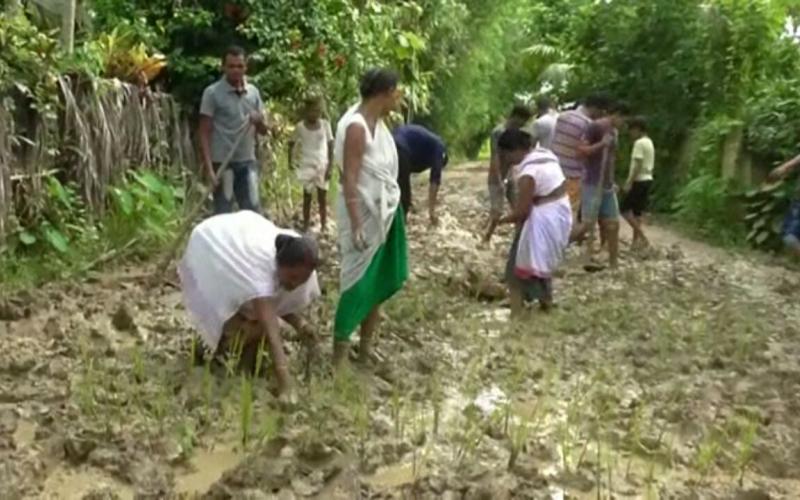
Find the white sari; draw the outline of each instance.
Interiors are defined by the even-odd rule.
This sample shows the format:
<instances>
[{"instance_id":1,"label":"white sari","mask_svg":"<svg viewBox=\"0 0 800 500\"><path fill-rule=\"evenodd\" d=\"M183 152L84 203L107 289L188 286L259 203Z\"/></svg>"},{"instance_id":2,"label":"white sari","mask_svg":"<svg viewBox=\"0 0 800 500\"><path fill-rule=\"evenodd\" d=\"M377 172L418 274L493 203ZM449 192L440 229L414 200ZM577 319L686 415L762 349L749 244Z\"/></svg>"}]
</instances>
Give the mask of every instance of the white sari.
<instances>
[{"instance_id":1,"label":"white sari","mask_svg":"<svg viewBox=\"0 0 800 500\"><path fill-rule=\"evenodd\" d=\"M568 244L572 225L572 210L566 193L562 198L533 206L521 230L517 252L514 273L518 278L525 279L535 278L549 280L562 261ZM550 195L566 181L557 159L551 151L541 148L535 148L517 168L517 179L527 176L532 178L535 183L534 199Z\"/></svg>"},{"instance_id":2,"label":"white sari","mask_svg":"<svg viewBox=\"0 0 800 500\"><path fill-rule=\"evenodd\" d=\"M344 164L344 147L346 132L350 125L357 124L366 130L366 147L358 180L358 207L367 249L359 252L354 246L351 223L344 197L344 193L341 188L337 200L336 213L337 225L339 229L339 244L341 252L341 292L346 291L361 279L379 248L385 241L394 219L400 200L400 190L397 182L398 168L397 150L391 133L382 120L378 121L373 135L363 115L358 113L358 104L351 107L340 120L337 126L334 154L336 163L342 168Z\"/></svg>"},{"instance_id":3,"label":"white sari","mask_svg":"<svg viewBox=\"0 0 800 500\"><path fill-rule=\"evenodd\" d=\"M216 350L222 335L225 323L235 315L250 301L257 298L270 298L275 302L277 315L284 316L300 312L320 295L316 271L302 286L290 291L282 288L277 278L277 269L275 239L280 234L298 235L293 231L279 228L270 221L255 212L241 211L234 213L214 216L202 222L193 230L178 269L182 287L184 303L192 321L199 331L204 342L212 351Z\"/></svg>"}]
</instances>

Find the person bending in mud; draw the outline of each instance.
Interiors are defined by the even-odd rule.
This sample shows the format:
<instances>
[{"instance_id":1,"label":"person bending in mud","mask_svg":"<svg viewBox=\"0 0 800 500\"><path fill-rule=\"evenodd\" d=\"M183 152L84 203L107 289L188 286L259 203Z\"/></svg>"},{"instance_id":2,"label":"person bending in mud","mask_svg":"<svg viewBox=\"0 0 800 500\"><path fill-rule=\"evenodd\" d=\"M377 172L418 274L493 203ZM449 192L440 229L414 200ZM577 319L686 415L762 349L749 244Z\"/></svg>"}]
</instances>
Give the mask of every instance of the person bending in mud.
<instances>
[{"instance_id":1,"label":"person bending in mud","mask_svg":"<svg viewBox=\"0 0 800 500\"><path fill-rule=\"evenodd\" d=\"M499 137L498 145L505 160L519 166L516 171L517 193L516 205L510 214L500 219L499 223L515 223L518 229L507 260L506 277L511 299L512 315L519 317L523 308L523 302L538 300L543 310L549 310L552 305L552 276L562 261L569 242L572 225L572 212L566 187L566 179L556 157L550 150L540 147L533 148L533 138L522 130L508 130Z\"/></svg>"},{"instance_id":2,"label":"person bending in mud","mask_svg":"<svg viewBox=\"0 0 800 500\"><path fill-rule=\"evenodd\" d=\"M800 257L800 180L789 210L785 218L782 231L784 244L795 257ZM796 172L800 166L800 154L780 166L771 172L768 180L777 181L787 178Z\"/></svg>"},{"instance_id":3,"label":"person bending in mud","mask_svg":"<svg viewBox=\"0 0 800 500\"><path fill-rule=\"evenodd\" d=\"M447 150L443 140L438 136L424 127L413 124L399 126L393 131L393 135L397 149L399 164L398 182L401 192L401 205L406 218L412 206L411 174L424 172L425 170L430 169L428 204L430 223L434 226L438 225L438 217L436 212L438 193L441 182L442 172L448 162Z\"/></svg>"},{"instance_id":4,"label":"person bending in mud","mask_svg":"<svg viewBox=\"0 0 800 500\"><path fill-rule=\"evenodd\" d=\"M262 216L252 211L242 211L214 216L199 224L192 232L178 269L186 308L207 347L216 354L222 354L235 348L234 355L241 355L241 367L254 368L258 349L263 343L269 350L274 365L279 397L290 397L290 376L280 334L279 318L294 328L313 350L316 345L315 333L298 314L320 295L316 272L318 254L315 242L292 231L280 228Z\"/></svg>"},{"instance_id":5,"label":"person bending in mud","mask_svg":"<svg viewBox=\"0 0 800 500\"><path fill-rule=\"evenodd\" d=\"M529 122L533 115L532 111L524 105L515 105L505 123L494 130L491 135L490 142L490 163L487 181L490 201L490 218L487 231L483 239L484 244L491 240L501 217L504 215L506 200L510 206L514 206L514 182L508 177L512 164L502 161L497 143L503 132L522 128Z\"/></svg>"}]
</instances>

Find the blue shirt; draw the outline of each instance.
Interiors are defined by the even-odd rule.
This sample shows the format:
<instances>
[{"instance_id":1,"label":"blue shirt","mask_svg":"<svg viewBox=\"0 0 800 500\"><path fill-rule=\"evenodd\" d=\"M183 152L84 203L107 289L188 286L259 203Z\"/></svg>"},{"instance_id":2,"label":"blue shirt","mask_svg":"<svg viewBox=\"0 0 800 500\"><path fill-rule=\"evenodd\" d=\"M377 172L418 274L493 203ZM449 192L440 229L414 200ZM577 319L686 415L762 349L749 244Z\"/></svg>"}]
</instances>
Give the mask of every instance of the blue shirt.
<instances>
[{"instance_id":1,"label":"blue shirt","mask_svg":"<svg viewBox=\"0 0 800 500\"><path fill-rule=\"evenodd\" d=\"M414 173L419 173L430 168L430 182L437 185L441 183L442 171L446 163L447 153L446 146L441 138L423 126L410 124L394 128L393 134L398 150L402 150L409 162L408 168Z\"/></svg>"}]
</instances>

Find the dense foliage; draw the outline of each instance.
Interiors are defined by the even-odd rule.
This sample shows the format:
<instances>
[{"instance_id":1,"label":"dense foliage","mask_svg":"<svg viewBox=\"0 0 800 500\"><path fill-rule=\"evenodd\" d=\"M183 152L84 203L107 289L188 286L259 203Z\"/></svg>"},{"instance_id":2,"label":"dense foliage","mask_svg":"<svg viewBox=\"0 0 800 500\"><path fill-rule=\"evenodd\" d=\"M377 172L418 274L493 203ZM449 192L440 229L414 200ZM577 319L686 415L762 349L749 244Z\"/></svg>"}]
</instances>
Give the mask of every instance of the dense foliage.
<instances>
[{"instance_id":1,"label":"dense foliage","mask_svg":"<svg viewBox=\"0 0 800 500\"><path fill-rule=\"evenodd\" d=\"M775 246L775 235L753 234L752 221L762 219L746 212L743 179L722 179L723 147L739 136L739 151L751 161L756 182L774 164L800 151L800 88L795 83L800 66L800 43L783 29L787 16L799 16L791 1L743 0L670 0L597 2L592 0L406 0L399 2L372 0L309 0L266 2L251 0L176 2L161 0L96 0L85 3L74 55L60 53L55 32L37 16L7 13L0 16L0 90L5 95L24 95L38 112L55 116L59 110L57 76L114 77L140 84L147 81L176 95L188 111L195 110L203 87L219 77L220 55L225 46L239 43L251 53L250 76L275 111L293 115L300 99L310 93L326 95L333 118L355 99L358 75L372 65L392 66L402 73L406 97L405 117L429 124L444 136L455 153L475 157L490 131L515 100L529 101L545 92L566 104L593 90L606 90L630 103L635 113L648 116L658 153L656 201L659 209L673 211L678 219L702 233L727 242L742 242L747 231L758 245ZM757 208L771 221L757 227L773 227L788 199L788 188L769 195L780 200ZM623 150L618 173L623 176L627 167Z\"/></svg>"}]
</instances>

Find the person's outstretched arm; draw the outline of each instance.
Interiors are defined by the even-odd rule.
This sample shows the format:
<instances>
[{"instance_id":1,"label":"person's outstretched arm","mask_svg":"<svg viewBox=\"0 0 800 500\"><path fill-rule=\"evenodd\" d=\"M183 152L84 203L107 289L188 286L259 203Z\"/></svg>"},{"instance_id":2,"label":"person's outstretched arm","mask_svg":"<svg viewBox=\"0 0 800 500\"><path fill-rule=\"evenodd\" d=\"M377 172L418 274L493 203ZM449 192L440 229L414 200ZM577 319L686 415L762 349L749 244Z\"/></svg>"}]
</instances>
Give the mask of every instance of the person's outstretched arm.
<instances>
[{"instance_id":1,"label":"person's outstretched arm","mask_svg":"<svg viewBox=\"0 0 800 500\"><path fill-rule=\"evenodd\" d=\"M274 304L269 298L257 298L253 302L256 317L262 332L263 337L267 342L271 358L274 365L275 374L278 385L279 396L290 393L291 383L287 357L283 349L283 345L280 333L280 328L278 318Z\"/></svg>"},{"instance_id":2,"label":"person's outstretched arm","mask_svg":"<svg viewBox=\"0 0 800 500\"><path fill-rule=\"evenodd\" d=\"M533 197L535 190L535 183L532 177L526 175L519 178L517 182L518 192L516 205L510 214L500 219L499 223L503 224L514 223L522 223L528 218L533 202Z\"/></svg>"},{"instance_id":3,"label":"person's outstretched arm","mask_svg":"<svg viewBox=\"0 0 800 500\"><path fill-rule=\"evenodd\" d=\"M786 162L772 171L768 177L770 181L776 181L781 180L789 176L796 171L799 166L800 168L800 154L792 159Z\"/></svg>"}]
</instances>

